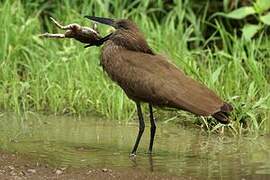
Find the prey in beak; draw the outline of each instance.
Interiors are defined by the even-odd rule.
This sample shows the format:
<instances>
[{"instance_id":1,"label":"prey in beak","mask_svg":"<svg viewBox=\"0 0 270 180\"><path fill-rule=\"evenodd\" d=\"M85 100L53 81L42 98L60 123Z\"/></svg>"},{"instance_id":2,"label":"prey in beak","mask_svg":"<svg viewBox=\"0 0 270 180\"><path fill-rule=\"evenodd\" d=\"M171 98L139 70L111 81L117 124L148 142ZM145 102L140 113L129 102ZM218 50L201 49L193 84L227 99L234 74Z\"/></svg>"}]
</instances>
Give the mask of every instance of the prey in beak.
<instances>
[{"instance_id":1,"label":"prey in beak","mask_svg":"<svg viewBox=\"0 0 270 180\"><path fill-rule=\"evenodd\" d=\"M117 27L116 21L113 19L100 17L90 16L85 16L85 18L89 19L95 22L111 26L111 27L112 28L108 29L109 33L111 33L106 36L102 38L98 41L98 45L100 46L101 45L109 39ZM84 46L86 47L84 48L92 46L90 45L92 44L90 44L86 46Z\"/></svg>"},{"instance_id":2,"label":"prey in beak","mask_svg":"<svg viewBox=\"0 0 270 180\"><path fill-rule=\"evenodd\" d=\"M94 23L93 28L83 26L79 26L81 25L75 23L66 25L62 25L57 21L51 17L50 16L51 21L56 25L56 27L62 30L67 30L62 34L56 34L46 33L39 35L40 37L51 38L72 38L82 43L88 44L92 44L94 45L102 38L99 33L97 29L97 25L95 24Z\"/></svg>"}]
</instances>

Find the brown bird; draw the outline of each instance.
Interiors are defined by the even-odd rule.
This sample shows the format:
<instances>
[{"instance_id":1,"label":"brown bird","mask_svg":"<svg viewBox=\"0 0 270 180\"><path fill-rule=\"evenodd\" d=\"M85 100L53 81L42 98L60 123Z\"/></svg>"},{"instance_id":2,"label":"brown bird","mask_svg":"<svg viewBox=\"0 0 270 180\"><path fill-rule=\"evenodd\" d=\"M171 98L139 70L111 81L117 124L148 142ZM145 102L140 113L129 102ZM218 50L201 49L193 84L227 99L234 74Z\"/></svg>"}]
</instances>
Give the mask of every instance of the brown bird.
<instances>
[{"instance_id":1,"label":"brown bird","mask_svg":"<svg viewBox=\"0 0 270 180\"><path fill-rule=\"evenodd\" d=\"M117 83L124 91L128 97L136 103L139 120L139 130L135 144L131 155L135 155L142 135L144 131L145 126L141 107L141 103L148 103L149 105L151 127L149 153L151 153L153 145L156 128L152 106L174 108L184 110L200 116L212 116L220 122L225 124L229 122L228 113L233 110L232 106L225 102L212 91L202 84L185 75L182 71L168 61L168 59L153 52L147 43L144 37L137 26L129 20L124 19L118 20L100 17L86 16L88 19L114 27L116 31L108 35L101 40L104 45L101 52L101 64L111 79Z\"/></svg>"}]
</instances>

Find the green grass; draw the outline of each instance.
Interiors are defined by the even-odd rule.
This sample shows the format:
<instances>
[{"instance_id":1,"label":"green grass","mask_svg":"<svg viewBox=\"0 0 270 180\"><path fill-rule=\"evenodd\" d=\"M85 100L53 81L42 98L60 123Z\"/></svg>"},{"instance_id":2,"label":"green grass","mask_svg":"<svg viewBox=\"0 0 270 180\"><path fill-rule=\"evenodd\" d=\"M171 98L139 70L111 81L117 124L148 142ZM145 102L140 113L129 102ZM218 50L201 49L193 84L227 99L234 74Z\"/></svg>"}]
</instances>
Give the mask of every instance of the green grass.
<instances>
[{"instance_id":1,"label":"green grass","mask_svg":"<svg viewBox=\"0 0 270 180\"><path fill-rule=\"evenodd\" d=\"M45 24L50 32L57 31L48 20L48 16L43 20L41 15L45 12L66 24L75 22L89 26L90 22L83 18L83 15L92 14L108 17L128 17L132 19L140 26L152 48L156 51L169 56L176 65L180 67L188 74L204 83L233 105L235 109L231 117L234 121L232 125L233 132L238 133L242 130L240 121L246 122L248 131L269 130L270 122L269 114L270 108L269 82L270 78L270 38L263 33L256 39L249 42L228 33L219 21L212 25L217 31L207 40L202 35L207 23L205 16L197 17L187 5L179 1L169 13L163 13L161 1L157 1L155 7L149 8L149 1L138 4L139 0L129 4L128 0L120 2L116 1L109 6L108 1L84 1L80 4L70 1L57 2L51 5L42 5L30 1L26 2L17 0L13 1L4 0L0 2L0 82L0 108L6 111L14 111L20 114L29 111L62 114L66 113L85 114L92 111L96 111L101 114L115 120L127 120L134 116L135 109L134 105L116 85L112 83L99 65L99 48L93 47L86 49L79 43L71 40L58 40L40 39L36 36L41 33ZM208 43L220 40L222 49L217 48L220 44L210 49L206 48ZM102 35L106 35L106 27L100 26ZM161 20L155 16L156 11L163 16ZM188 49L188 43L192 43L194 48ZM165 119L170 119L171 115L167 114ZM174 118L174 121L181 121L181 118ZM109 9L113 9L113 14L109 13ZM195 123L193 116L188 116L193 118L191 121Z\"/></svg>"}]
</instances>

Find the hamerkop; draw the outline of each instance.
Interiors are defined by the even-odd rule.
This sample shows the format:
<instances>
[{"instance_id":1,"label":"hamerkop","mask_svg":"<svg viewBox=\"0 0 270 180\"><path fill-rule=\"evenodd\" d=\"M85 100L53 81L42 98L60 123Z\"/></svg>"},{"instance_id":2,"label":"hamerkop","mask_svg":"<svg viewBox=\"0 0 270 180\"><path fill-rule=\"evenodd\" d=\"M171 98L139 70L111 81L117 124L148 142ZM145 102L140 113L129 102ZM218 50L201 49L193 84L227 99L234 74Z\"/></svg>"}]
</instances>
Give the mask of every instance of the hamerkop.
<instances>
[{"instance_id":1,"label":"hamerkop","mask_svg":"<svg viewBox=\"0 0 270 180\"><path fill-rule=\"evenodd\" d=\"M131 155L135 155L142 135L144 131L145 127L141 105L141 103L148 103L149 105L151 128L149 151L151 154L153 145L156 128L153 112L153 106L174 108L184 110L200 116L213 116L215 119L224 124L229 123L228 113L233 110L232 106L225 102L212 91L202 84L185 75L182 71L168 61L168 59L155 53L149 46L139 29L134 23L129 20L124 19L118 20L100 17L86 16L90 20L104 24L110 25L116 29L114 32L106 36L100 44L104 43L101 53L101 65L113 81L115 81L124 91L128 97L136 103L139 122L139 130L135 144Z\"/></svg>"}]
</instances>

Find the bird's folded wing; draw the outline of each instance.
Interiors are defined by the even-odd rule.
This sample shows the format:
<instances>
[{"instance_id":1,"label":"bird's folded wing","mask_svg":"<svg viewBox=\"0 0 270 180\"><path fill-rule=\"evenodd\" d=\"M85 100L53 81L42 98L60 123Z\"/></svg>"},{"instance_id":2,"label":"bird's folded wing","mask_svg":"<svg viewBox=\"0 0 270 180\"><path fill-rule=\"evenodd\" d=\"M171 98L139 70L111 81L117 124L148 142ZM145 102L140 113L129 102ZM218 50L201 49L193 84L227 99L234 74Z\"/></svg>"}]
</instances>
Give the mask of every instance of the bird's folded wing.
<instances>
[{"instance_id":1,"label":"bird's folded wing","mask_svg":"<svg viewBox=\"0 0 270 180\"><path fill-rule=\"evenodd\" d=\"M153 55L137 52L124 50L117 55L123 59L122 63L128 70L118 78L122 79L119 84L129 96L135 99L151 103L158 106L165 106L183 109L199 115L210 115L220 110L220 108L223 104L223 101L212 91L202 84L185 75L182 71L172 64L164 57L160 55Z\"/></svg>"}]
</instances>

